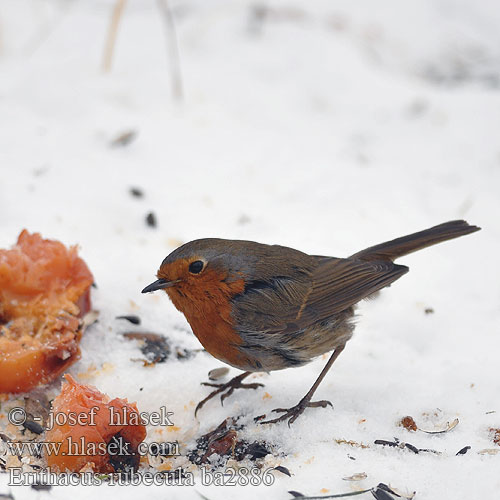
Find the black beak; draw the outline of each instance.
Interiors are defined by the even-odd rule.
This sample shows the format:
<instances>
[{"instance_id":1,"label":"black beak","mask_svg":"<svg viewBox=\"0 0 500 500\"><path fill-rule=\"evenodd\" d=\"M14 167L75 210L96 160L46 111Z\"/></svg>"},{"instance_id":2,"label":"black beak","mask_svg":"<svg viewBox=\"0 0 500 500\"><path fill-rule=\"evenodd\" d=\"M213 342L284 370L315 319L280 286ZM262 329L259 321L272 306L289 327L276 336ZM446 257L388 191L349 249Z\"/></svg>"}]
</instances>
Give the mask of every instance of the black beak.
<instances>
[{"instance_id":1,"label":"black beak","mask_svg":"<svg viewBox=\"0 0 500 500\"><path fill-rule=\"evenodd\" d=\"M165 279L158 279L158 280L152 283L144 288L141 293L146 293L151 292L162 289L168 288L175 285L178 281L179 280L173 281L169 281Z\"/></svg>"}]
</instances>

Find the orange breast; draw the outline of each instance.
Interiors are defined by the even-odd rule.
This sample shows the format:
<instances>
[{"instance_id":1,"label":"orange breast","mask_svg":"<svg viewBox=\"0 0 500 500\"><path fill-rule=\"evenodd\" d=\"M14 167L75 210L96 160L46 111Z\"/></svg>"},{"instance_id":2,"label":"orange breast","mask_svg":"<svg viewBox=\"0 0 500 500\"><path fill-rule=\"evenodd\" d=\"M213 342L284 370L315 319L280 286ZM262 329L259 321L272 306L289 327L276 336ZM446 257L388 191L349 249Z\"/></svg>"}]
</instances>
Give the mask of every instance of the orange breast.
<instances>
[{"instance_id":1,"label":"orange breast","mask_svg":"<svg viewBox=\"0 0 500 500\"><path fill-rule=\"evenodd\" d=\"M244 279L227 283L212 271L213 277L205 276L202 284L198 286L187 284L165 289L176 308L184 314L196 336L207 351L219 360L244 370L252 369L252 364L247 356L242 353L238 347L242 344L241 338L235 331L231 314L231 298L240 293L244 290Z\"/></svg>"},{"instance_id":2,"label":"orange breast","mask_svg":"<svg viewBox=\"0 0 500 500\"><path fill-rule=\"evenodd\" d=\"M240 337L235 333L233 328L230 324L221 322L215 313L213 316L204 319L194 318L187 318L195 334L201 343L208 352L218 359L235 367L245 370L249 368L249 360L241 352L238 347L242 342Z\"/></svg>"}]
</instances>

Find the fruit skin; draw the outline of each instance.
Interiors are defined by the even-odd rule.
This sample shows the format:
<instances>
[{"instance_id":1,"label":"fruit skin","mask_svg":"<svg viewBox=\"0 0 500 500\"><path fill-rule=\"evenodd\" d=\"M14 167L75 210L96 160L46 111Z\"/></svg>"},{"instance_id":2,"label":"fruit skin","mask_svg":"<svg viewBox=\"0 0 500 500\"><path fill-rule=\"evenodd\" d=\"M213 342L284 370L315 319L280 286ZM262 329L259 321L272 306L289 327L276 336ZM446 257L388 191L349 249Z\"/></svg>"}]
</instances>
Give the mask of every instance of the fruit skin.
<instances>
[{"instance_id":1,"label":"fruit skin","mask_svg":"<svg viewBox=\"0 0 500 500\"><path fill-rule=\"evenodd\" d=\"M115 472L109 453L100 453L117 433L129 444L129 451L135 454L139 445L146 438L146 428L143 424L133 425L141 420L135 403L128 403L126 399L115 398L111 400L108 396L91 386L80 384L70 375L66 373L65 378L67 382L63 384L61 392L54 400L52 404L52 420L55 414L65 414L69 420L61 425L54 424L52 428L47 431L45 441L51 443L62 443L58 454L46 454L47 464L50 469L57 472L77 472L90 463L94 472L103 473L110 473ZM119 425L110 425L111 419L111 411L112 407L115 417L118 413L122 417ZM84 453L95 448L99 454ZM97 407L93 418L90 411L93 407ZM81 425L77 424L73 425L75 419L80 418ZM68 455L68 451L73 454L77 450L81 455ZM59 416L61 423L66 418ZM69 417L71 412L73 416L73 421ZM135 455L136 465L139 457Z\"/></svg>"},{"instance_id":2,"label":"fruit skin","mask_svg":"<svg viewBox=\"0 0 500 500\"><path fill-rule=\"evenodd\" d=\"M27 230L23 230L18 238L17 244L11 250L0 250L0 392L10 392L15 393L28 391L39 385L51 382L80 357L79 343L82 333L81 319L90 309L90 288L93 282L93 276L84 261L78 256L76 247L67 248L59 241L43 239L39 233L30 234Z\"/></svg>"}]
</instances>

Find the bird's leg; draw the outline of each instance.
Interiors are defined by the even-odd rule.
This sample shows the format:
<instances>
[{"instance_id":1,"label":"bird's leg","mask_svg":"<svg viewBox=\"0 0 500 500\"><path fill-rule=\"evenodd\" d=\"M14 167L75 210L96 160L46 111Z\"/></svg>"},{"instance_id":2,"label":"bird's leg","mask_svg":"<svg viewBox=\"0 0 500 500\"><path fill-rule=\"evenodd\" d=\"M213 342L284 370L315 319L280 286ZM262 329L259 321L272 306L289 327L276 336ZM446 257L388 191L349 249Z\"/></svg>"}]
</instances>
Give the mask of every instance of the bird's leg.
<instances>
[{"instance_id":1,"label":"bird's leg","mask_svg":"<svg viewBox=\"0 0 500 500\"><path fill-rule=\"evenodd\" d=\"M264 385L260 383L243 384L242 381L253 372L247 371L235 377L226 383L219 383L217 384L204 382L202 385L218 388L209 394L206 398L199 402L195 410L195 417L197 413L204 405L208 401L218 394L223 393L221 396L221 404L223 404L224 400L232 394L235 389L256 389L259 387L263 387Z\"/></svg>"},{"instance_id":2,"label":"bird's leg","mask_svg":"<svg viewBox=\"0 0 500 500\"><path fill-rule=\"evenodd\" d=\"M284 413L282 416L275 419L263 421L259 423L266 424L277 423L288 419L288 424L289 426L303 413L306 408L313 407L320 407L324 408L329 405L333 407L330 401L323 400L319 401L311 402L312 397L315 392L328 371L330 369L334 362L343 350L346 344L336 348L325 366L317 379L311 388L298 404L293 407L285 409L286 408L278 408L273 410L273 412Z\"/></svg>"}]
</instances>

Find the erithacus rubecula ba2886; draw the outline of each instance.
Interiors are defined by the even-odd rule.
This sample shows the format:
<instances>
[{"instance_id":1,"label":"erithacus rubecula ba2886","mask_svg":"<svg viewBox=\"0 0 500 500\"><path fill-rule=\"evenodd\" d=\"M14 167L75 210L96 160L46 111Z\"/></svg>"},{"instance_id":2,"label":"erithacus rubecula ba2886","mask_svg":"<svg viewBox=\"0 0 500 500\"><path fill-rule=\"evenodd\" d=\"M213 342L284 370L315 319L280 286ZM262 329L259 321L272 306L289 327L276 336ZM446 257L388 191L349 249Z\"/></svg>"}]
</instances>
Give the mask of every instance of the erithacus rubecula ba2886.
<instances>
[{"instance_id":1,"label":"erithacus rubecula ba2886","mask_svg":"<svg viewBox=\"0 0 500 500\"><path fill-rule=\"evenodd\" d=\"M164 259L157 274L158 280L143 289L143 293L164 289L177 309L184 314L194 333L208 352L218 359L245 372L225 384L207 384L218 388L197 405L197 412L206 401L222 392L222 400L238 388L255 388L261 384L242 384L242 380L252 372L276 370L300 366L320 355L333 350L332 355L316 381L301 401L292 408L273 410L284 414L279 417L262 423L273 423L288 419L290 424L308 407L324 407L331 403L327 401L311 401L313 394L353 333L354 325L352 321L355 304L394 282L409 270L406 266L394 264L394 259L431 245L474 232L480 228L460 220L449 222L362 250L347 258L340 258L308 255L292 248L246 241L209 238L192 241L179 247Z\"/></svg>"}]
</instances>

